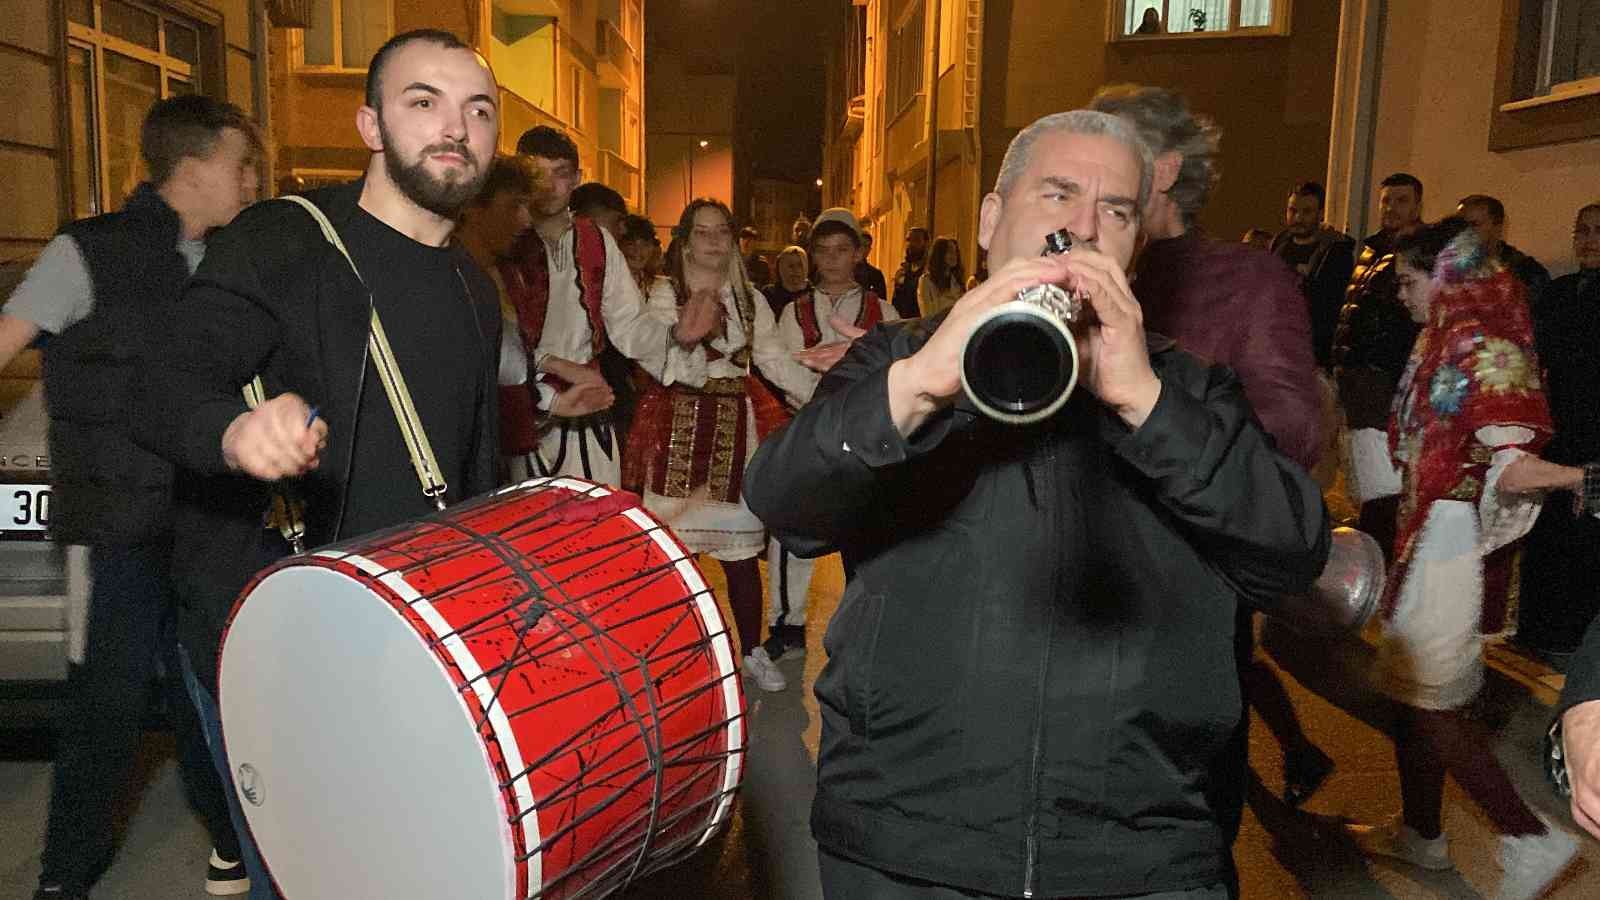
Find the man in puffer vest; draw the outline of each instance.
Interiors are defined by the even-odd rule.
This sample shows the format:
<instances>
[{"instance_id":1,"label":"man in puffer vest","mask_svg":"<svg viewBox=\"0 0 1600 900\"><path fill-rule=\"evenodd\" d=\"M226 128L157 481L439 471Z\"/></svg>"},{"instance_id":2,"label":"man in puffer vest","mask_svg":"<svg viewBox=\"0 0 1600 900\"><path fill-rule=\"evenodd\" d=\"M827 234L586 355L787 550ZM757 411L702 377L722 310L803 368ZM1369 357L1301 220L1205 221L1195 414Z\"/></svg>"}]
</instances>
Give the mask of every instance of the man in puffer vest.
<instances>
[{"instance_id":1,"label":"man in puffer vest","mask_svg":"<svg viewBox=\"0 0 1600 900\"><path fill-rule=\"evenodd\" d=\"M0 368L36 338L42 343L53 482L51 533L56 542L87 547L92 584L85 650L68 677L67 705L55 769L38 898L82 898L114 858L113 810L131 776L145 717L146 689L160 662L165 664L168 705L188 794L214 839L206 890L220 896L249 890L221 782L211 763L195 712L179 677L170 574L172 465L135 444L129 434L135 377L149 355L162 353L163 330L157 311L178 293L205 253L205 238L257 198L261 146L252 124L237 107L204 96L181 96L158 102L148 113L141 130L141 152L151 179L137 187L120 211L69 223L45 248L0 315Z\"/></svg>"}]
</instances>

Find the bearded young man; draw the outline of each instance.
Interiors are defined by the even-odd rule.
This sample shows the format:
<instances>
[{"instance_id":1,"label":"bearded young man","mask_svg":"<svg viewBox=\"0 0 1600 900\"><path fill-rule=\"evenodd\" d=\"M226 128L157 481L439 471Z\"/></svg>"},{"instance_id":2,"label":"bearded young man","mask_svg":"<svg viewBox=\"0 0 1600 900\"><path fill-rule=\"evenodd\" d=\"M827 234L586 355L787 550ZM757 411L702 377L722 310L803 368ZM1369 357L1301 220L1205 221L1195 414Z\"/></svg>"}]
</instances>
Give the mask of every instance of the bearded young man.
<instances>
[{"instance_id":1,"label":"bearded young man","mask_svg":"<svg viewBox=\"0 0 1600 900\"><path fill-rule=\"evenodd\" d=\"M373 310L379 314L446 483L445 502L457 501L495 487L496 439L495 390L500 320L495 286L452 237L459 212L481 191L499 133L495 77L483 59L446 31L414 31L395 36L374 55L356 125L372 156L364 177L354 184L313 192L306 197L323 212L350 253L353 265L330 243L308 211L289 201L256 204L214 238L202 266L167 317L172 332L168 352L150 366L142 392L139 440L178 466L173 579L181 599L180 636L197 699L216 736L214 701L221 629L232 603L253 573L288 552L282 536L262 526L274 482L293 480L287 487L304 502L307 545L314 546L413 520L435 509L418 484L395 414L365 349ZM269 400L248 410L240 390L259 374ZM252 884L269 884L263 872L251 871ZM226 773L220 739L211 746Z\"/></svg>"}]
</instances>

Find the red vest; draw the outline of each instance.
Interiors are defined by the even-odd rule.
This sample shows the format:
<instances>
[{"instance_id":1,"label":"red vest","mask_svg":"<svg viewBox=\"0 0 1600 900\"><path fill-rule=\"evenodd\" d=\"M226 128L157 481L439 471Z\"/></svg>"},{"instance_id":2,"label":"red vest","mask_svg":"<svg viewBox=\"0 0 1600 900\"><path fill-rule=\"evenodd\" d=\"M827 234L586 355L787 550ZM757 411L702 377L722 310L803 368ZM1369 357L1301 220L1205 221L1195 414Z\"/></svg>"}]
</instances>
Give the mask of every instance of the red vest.
<instances>
[{"instance_id":1,"label":"red vest","mask_svg":"<svg viewBox=\"0 0 1600 900\"><path fill-rule=\"evenodd\" d=\"M510 258L498 264L508 299L518 318L518 329L530 368L525 384L499 387L501 452L509 456L531 452L539 444L540 430L535 373L532 369L548 312L551 272L545 243L537 233L529 232L514 247ZM606 255L604 237L599 227L586 217L574 217L574 255L581 303L589 319L593 355L590 365L595 365L607 341L602 310Z\"/></svg>"},{"instance_id":2,"label":"red vest","mask_svg":"<svg viewBox=\"0 0 1600 900\"><path fill-rule=\"evenodd\" d=\"M808 291L805 295L794 300L796 319L802 333L805 348L809 349L821 343L822 335L816 312L814 294ZM858 328L869 330L880 323L883 319L880 301L876 294L869 290L863 290L862 303L854 324Z\"/></svg>"}]
</instances>

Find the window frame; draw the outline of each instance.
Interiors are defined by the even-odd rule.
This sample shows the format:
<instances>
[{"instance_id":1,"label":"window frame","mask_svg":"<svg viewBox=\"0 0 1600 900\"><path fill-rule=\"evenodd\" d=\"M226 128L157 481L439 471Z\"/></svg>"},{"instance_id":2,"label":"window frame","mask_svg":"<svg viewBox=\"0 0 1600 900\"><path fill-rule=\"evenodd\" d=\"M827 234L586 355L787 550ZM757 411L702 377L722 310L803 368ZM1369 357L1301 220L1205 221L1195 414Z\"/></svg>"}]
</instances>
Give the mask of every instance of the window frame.
<instances>
[{"instance_id":1,"label":"window frame","mask_svg":"<svg viewBox=\"0 0 1600 900\"><path fill-rule=\"evenodd\" d=\"M916 0L905 6L891 30L886 62L889 76L889 89L886 100L888 124L895 122L903 115L925 94L928 74L926 66L928 30L927 12L928 0ZM899 96L905 86L900 83L904 61L910 54L896 49L906 46L902 36L916 20L922 32L916 53L918 77L914 79L915 88Z\"/></svg>"},{"instance_id":2,"label":"window frame","mask_svg":"<svg viewBox=\"0 0 1600 900\"><path fill-rule=\"evenodd\" d=\"M89 51L89 128L86 136L90 155L88 202L82 205L93 216L118 208L125 197L112 201L110 179L110 152L106 129L109 102L106 84L105 54L110 52L157 68L159 100L177 95L170 88L175 81L187 82L192 92L216 96L225 88L219 72L216 85L205 78L204 64L193 64L167 53L167 21L174 21L197 32L197 49L202 56L207 52L207 30L220 31L220 22L194 15L189 4L146 2L142 0L118 0L157 16L157 51L126 40L104 30L102 0L92 0L93 24L84 24L62 17L63 67L66 55L80 49ZM77 218L81 201L71 172L75 155L80 152L71 135L70 111L62 116L66 129L62 140L69 172L66 177L67 209ZM69 90L63 68L63 92Z\"/></svg>"},{"instance_id":3,"label":"window frame","mask_svg":"<svg viewBox=\"0 0 1600 900\"><path fill-rule=\"evenodd\" d=\"M1500 36L1491 109L1488 148L1493 153L1600 137L1600 76L1545 86L1552 46L1545 38L1545 9L1563 0L1501 0ZM1539 19L1535 30L1533 19Z\"/></svg>"},{"instance_id":4,"label":"window frame","mask_svg":"<svg viewBox=\"0 0 1600 900\"><path fill-rule=\"evenodd\" d=\"M362 60L358 66L345 65L342 27L343 5L351 0L329 0L332 5L331 28L333 36L334 65L306 64L305 58L305 29L295 28L287 31L291 70L298 74L355 75L366 75L368 60ZM387 23L386 34L391 37L395 34L395 0L382 0L386 9Z\"/></svg>"},{"instance_id":5,"label":"window frame","mask_svg":"<svg viewBox=\"0 0 1600 900\"><path fill-rule=\"evenodd\" d=\"M568 63L568 110L567 123L575 131L581 134L588 134L584 118L585 89L583 77L585 68L575 60Z\"/></svg>"},{"instance_id":6,"label":"window frame","mask_svg":"<svg viewBox=\"0 0 1600 900\"><path fill-rule=\"evenodd\" d=\"M1106 39L1109 44L1138 44L1175 41L1231 39L1290 36L1294 0L1272 0L1272 24L1266 26L1238 27L1243 0L1229 0L1229 28L1220 30L1173 32L1152 35L1122 34L1122 24L1125 19L1129 0L1107 0Z\"/></svg>"}]
</instances>

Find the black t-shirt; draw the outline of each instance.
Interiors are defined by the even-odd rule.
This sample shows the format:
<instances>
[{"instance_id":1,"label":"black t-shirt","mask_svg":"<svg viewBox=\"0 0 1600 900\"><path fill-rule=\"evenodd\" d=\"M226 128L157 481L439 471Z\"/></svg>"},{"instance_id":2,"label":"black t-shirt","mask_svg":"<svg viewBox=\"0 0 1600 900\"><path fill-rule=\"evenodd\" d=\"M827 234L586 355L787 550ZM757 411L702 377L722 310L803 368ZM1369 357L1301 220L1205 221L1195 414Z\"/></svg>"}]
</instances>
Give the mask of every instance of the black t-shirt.
<instances>
[{"instance_id":1,"label":"black t-shirt","mask_svg":"<svg viewBox=\"0 0 1600 900\"><path fill-rule=\"evenodd\" d=\"M1307 267L1318 246L1316 242L1305 244L1300 244L1291 239L1286 242L1278 248L1278 255L1292 268L1299 274L1303 276L1307 274Z\"/></svg>"},{"instance_id":2,"label":"black t-shirt","mask_svg":"<svg viewBox=\"0 0 1600 900\"><path fill-rule=\"evenodd\" d=\"M476 266L462 264L458 275L456 252L418 243L359 208L343 238L372 295L386 334L448 487L447 502L460 501L477 432L486 350L467 290L469 283L475 296L492 295L495 288ZM423 495L393 409L373 363L369 360L362 387L341 539L421 518L435 509Z\"/></svg>"}]
</instances>

